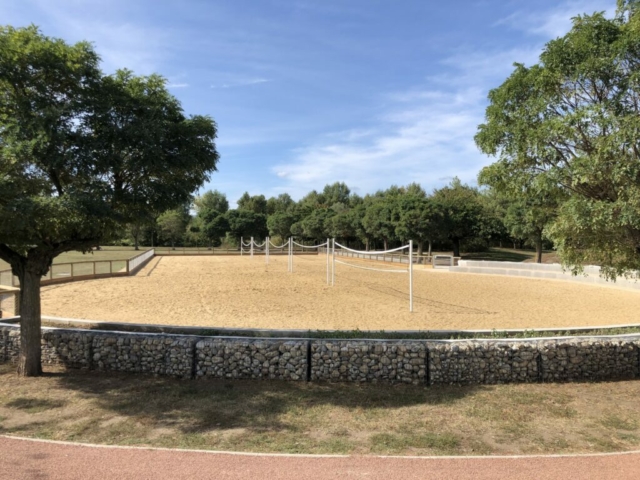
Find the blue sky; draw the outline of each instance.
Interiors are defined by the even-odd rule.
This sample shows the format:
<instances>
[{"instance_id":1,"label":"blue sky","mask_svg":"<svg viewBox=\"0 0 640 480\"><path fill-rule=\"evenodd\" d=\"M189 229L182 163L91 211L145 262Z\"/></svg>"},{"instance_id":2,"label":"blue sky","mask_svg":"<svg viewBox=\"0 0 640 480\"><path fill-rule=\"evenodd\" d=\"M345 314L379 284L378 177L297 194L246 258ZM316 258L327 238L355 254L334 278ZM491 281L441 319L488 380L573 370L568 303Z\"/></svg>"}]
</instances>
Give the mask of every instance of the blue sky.
<instances>
[{"instance_id":1,"label":"blue sky","mask_svg":"<svg viewBox=\"0 0 640 480\"><path fill-rule=\"evenodd\" d=\"M420 183L428 190L444 185L454 176L473 184L480 168L492 161L478 152L472 140L478 124L482 122L488 90L499 85L511 71L513 62L534 63L545 43L569 30L573 15L615 10L615 0L526 1L462 0L449 2L420 0L139 0L0 0L0 22L17 26L37 24L45 34L70 41L90 40L101 56L105 73L126 67L138 74L160 73L168 79L172 93L180 99L187 114L209 114L218 122L221 160L207 187L225 192L233 205L244 191L271 196L288 191L296 200L307 192L336 181L345 181L356 193L363 194L395 184Z\"/></svg>"}]
</instances>

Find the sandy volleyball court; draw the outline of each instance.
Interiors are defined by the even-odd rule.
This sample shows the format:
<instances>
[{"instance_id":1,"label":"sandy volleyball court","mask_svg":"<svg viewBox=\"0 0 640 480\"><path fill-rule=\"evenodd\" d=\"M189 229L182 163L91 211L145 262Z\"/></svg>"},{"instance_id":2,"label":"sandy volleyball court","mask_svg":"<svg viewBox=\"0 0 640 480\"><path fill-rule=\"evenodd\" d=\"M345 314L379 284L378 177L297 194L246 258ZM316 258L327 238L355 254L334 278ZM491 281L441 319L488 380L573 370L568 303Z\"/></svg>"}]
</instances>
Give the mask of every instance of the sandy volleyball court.
<instances>
[{"instance_id":1,"label":"sandy volleyball court","mask_svg":"<svg viewBox=\"0 0 640 480\"><path fill-rule=\"evenodd\" d=\"M64 317L126 322L221 327L388 330L397 329L489 329L559 327L637 323L640 300L638 292L558 281L452 273L416 268L414 272L414 313L408 312L408 275L376 273L337 265L335 287L326 286L325 256L295 257L295 273L287 273L287 257L271 257L270 266L265 265L264 257L156 257L135 276L81 282L43 287L42 314ZM384 268L385 264L375 263L371 266Z\"/></svg>"}]
</instances>

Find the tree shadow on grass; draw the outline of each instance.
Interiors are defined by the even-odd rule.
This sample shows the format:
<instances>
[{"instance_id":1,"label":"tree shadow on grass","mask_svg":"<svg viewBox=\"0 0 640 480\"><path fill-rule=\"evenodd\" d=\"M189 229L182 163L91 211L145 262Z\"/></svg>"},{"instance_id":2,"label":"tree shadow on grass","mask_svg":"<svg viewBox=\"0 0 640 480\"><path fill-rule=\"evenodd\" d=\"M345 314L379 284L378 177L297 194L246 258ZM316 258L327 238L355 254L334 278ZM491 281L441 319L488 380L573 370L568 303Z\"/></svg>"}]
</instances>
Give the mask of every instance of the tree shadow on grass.
<instances>
[{"instance_id":1,"label":"tree shadow on grass","mask_svg":"<svg viewBox=\"0 0 640 480\"><path fill-rule=\"evenodd\" d=\"M55 408L59 408L65 406L67 402L60 400L43 399L27 397L19 397L5 404L6 407L13 408L26 411L28 413L35 413Z\"/></svg>"},{"instance_id":2,"label":"tree shadow on grass","mask_svg":"<svg viewBox=\"0 0 640 480\"><path fill-rule=\"evenodd\" d=\"M392 410L419 405L441 405L452 404L475 391L479 387L447 387L429 388L422 386L375 384L339 384L249 380L185 380L129 374L110 374L72 371L47 375L55 376L60 387L79 393L84 398L88 398L103 410L159 428L171 428L187 434L233 429L242 429L254 431L294 431L307 423L312 424L315 418L323 417L335 407L341 407L343 413L362 412L371 417L384 417Z\"/></svg>"}]
</instances>

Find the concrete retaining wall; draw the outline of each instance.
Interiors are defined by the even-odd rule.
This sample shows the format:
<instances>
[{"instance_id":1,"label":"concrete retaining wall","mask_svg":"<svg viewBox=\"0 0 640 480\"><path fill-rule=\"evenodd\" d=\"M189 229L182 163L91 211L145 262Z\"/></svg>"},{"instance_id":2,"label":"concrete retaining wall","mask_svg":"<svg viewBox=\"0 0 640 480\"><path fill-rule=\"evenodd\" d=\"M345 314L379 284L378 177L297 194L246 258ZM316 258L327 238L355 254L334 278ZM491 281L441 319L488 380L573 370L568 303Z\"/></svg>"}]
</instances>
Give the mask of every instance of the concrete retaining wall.
<instances>
[{"instance_id":1,"label":"concrete retaining wall","mask_svg":"<svg viewBox=\"0 0 640 480\"><path fill-rule=\"evenodd\" d=\"M96 331L92 330L43 328L42 343L42 363L100 371L115 371L167 375L182 378L259 379L305 381L376 382L438 385L455 384L484 384L629 379L640 377L640 335L514 340L388 340L270 339L227 337L201 337L186 335ZM20 342L18 325L0 324L0 362L17 362Z\"/></svg>"},{"instance_id":2,"label":"concrete retaining wall","mask_svg":"<svg viewBox=\"0 0 640 480\"><path fill-rule=\"evenodd\" d=\"M568 271L564 271L560 264L545 264L510 262L485 261L460 260L458 266L448 268L450 272L516 276L532 278L548 279L569 281L588 284L593 284L626 289L640 290L640 282L633 279L618 278L615 282L606 280L605 278L600 277L600 267L596 266L585 266L583 274L575 276Z\"/></svg>"}]
</instances>

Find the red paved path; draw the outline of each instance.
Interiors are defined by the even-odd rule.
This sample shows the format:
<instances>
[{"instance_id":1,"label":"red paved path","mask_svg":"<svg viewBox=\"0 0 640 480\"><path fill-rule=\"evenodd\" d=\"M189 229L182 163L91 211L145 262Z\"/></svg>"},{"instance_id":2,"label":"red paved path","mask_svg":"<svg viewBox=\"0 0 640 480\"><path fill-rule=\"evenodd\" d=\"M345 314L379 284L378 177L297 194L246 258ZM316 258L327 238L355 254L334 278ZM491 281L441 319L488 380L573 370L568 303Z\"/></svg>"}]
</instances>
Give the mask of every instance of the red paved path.
<instances>
[{"instance_id":1,"label":"red paved path","mask_svg":"<svg viewBox=\"0 0 640 480\"><path fill-rule=\"evenodd\" d=\"M168 450L104 448L23 440L0 437L0 479L29 479L80 479L84 480L103 479L151 479L155 480L174 479L267 479L271 480L292 479L298 480L309 479L319 480L332 479L402 480L425 479L537 479L614 479L619 480L640 479L640 453L600 456L561 457L473 458L323 457L239 455Z\"/></svg>"}]
</instances>

